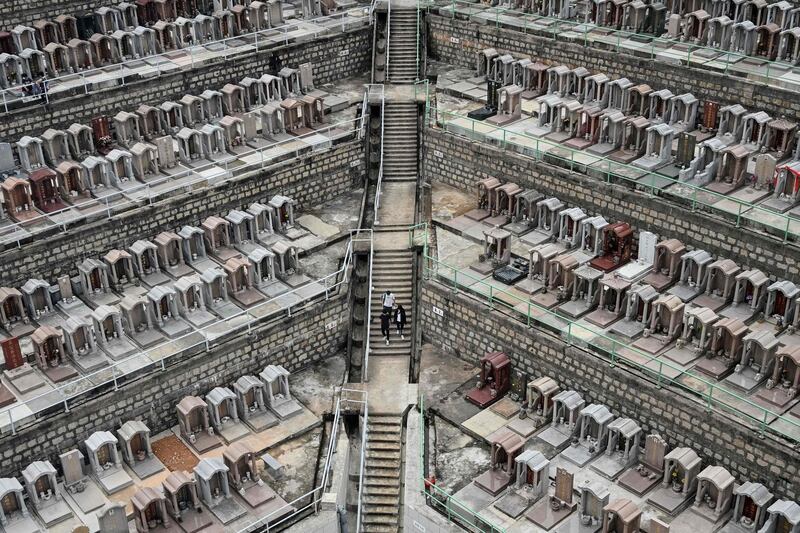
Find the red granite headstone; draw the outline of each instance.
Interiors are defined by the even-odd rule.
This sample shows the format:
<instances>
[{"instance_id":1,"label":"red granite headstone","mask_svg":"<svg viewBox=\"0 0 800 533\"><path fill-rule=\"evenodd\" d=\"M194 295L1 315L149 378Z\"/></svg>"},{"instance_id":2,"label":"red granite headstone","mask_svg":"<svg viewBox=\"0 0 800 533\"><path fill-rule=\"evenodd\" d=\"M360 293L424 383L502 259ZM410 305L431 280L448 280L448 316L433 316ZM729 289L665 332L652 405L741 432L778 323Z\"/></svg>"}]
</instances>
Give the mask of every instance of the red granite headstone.
<instances>
[{"instance_id":1,"label":"red granite headstone","mask_svg":"<svg viewBox=\"0 0 800 533\"><path fill-rule=\"evenodd\" d=\"M19 343L18 337L14 337L1 341L0 345L2 348L5 364L5 370L11 370L17 368L23 365L24 361Z\"/></svg>"}]
</instances>

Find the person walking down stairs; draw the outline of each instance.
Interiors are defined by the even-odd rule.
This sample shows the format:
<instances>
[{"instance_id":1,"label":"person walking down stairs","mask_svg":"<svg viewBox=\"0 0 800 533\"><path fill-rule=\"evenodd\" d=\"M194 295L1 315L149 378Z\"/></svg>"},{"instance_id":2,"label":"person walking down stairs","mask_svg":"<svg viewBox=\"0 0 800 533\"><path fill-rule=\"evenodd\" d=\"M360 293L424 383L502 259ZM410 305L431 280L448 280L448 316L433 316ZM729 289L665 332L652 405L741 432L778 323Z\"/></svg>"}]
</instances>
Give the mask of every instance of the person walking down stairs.
<instances>
[{"instance_id":1,"label":"person walking down stairs","mask_svg":"<svg viewBox=\"0 0 800 533\"><path fill-rule=\"evenodd\" d=\"M390 314L384 310L384 311L381 315L381 333L385 340L385 344L388 346L390 343L389 339L390 331L390 327L391 323Z\"/></svg>"},{"instance_id":2,"label":"person walking down stairs","mask_svg":"<svg viewBox=\"0 0 800 533\"><path fill-rule=\"evenodd\" d=\"M394 321L396 326L397 334L402 338L400 339L405 340L404 334L404 330L407 320L405 310L402 305L398 304L394 311Z\"/></svg>"},{"instance_id":3,"label":"person walking down stairs","mask_svg":"<svg viewBox=\"0 0 800 533\"><path fill-rule=\"evenodd\" d=\"M383 314L384 313L388 314L392 313L396 299L394 295L390 290L386 290L382 297Z\"/></svg>"}]
</instances>

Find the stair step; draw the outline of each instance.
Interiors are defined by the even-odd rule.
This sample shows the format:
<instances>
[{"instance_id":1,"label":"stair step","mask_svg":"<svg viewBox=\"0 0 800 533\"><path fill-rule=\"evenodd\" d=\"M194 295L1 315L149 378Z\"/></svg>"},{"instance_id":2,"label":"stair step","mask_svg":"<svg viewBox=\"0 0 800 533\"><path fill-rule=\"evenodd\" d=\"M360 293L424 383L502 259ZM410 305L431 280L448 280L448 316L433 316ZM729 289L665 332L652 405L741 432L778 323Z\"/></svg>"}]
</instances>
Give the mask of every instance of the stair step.
<instances>
[{"instance_id":1,"label":"stair step","mask_svg":"<svg viewBox=\"0 0 800 533\"><path fill-rule=\"evenodd\" d=\"M387 526L376 524L364 524L362 519L362 530L366 533L397 533L398 529L396 525L394 526Z\"/></svg>"},{"instance_id":2,"label":"stair step","mask_svg":"<svg viewBox=\"0 0 800 533\"><path fill-rule=\"evenodd\" d=\"M391 442L400 441L400 426L379 425L381 424L375 425L367 422L367 434L370 440L380 441L384 441L391 436Z\"/></svg>"},{"instance_id":3,"label":"stair step","mask_svg":"<svg viewBox=\"0 0 800 533\"><path fill-rule=\"evenodd\" d=\"M373 525L389 525L394 526L394 529L390 529L389 531L397 532L398 515L380 514L372 514L365 508L362 519L362 523L365 527ZM365 531L369 531L366 528Z\"/></svg>"},{"instance_id":4,"label":"stair step","mask_svg":"<svg viewBox=\"0 0 800 533\"><path fill-rule=\"evenodd\" d=\"M400 481L395 478L387 477L370 477L367 475L364 480L364 485L371 490L378 489L384 489L382 488L390 489L398 486L398 481Z\"/></svg>"},{"instance_id":5,"label":"stair step","mask_svg":"<svg viewBox=\"0 0 800 533\"><path fill-rule=\"evenodd\" d=\"M395 443L382 441L367 441L367 450L386 450L391 451L400 449L399 443Z\"/></svg>"},{"instance_id":6,"label":"stair step","mask_svg":"<svg viewBox=\"0 0 800 533\"><path fill-rule=\"evenodd\" d=\"M397 514L399 510L399 495L397 496L367 496L364 498L364 502L369 508L371 513L388 514L390 515Z\"/></svg>"},{"instance_id":7,"label":"stair step","mask_svg":"<svg viewBox=\"0 0 800 533\"><path fill-rule=\"evenodd\" d=\"M402 417L397 415L393 415L381 414L376 413L374 414L370 414L369 418L369 422L376 425L393 425L398 427L402 425Z\"/></svg>"},{"instance_id":8,"label":"stair step","mask_svg":"<svg viewBox=\"0 0 800 533\"><path fill-rule=\"evenodd\" d=\"M371 495L378 496L395 496L399 498L399 486L396 484L392 486L382 486L378 487L374 486L365 486L364 493L369 496Z\"/></svg>"},{"instance_id":9,"label":"stair step","mask_svg":"<svg viewBox=\"0 0 800 533\"><path fill-rule=\"evenodd\" d=\"M400 469L400 460L379 459L375 459L367 458L366 463L366 467L371 470L384 468L389 469Z\"/></svg>"},{"instance_id":10,"label":"stair step","mask_svg":"<svg viewBox=\"0 0 800 533\"><path fill-rule=\"evenodd\" d=\"M372 450L368 452L367 457L368 459L381 460L400 460L400 451L394 451Z\"/></svg>"},{"instance_id":11,"label":"stair step","mask_svg":"<svg viewBox=\"0 0 800 533\"><path fill-rule=\"evenodd\" d=\"M389 505L373 504L367 503L365 507L367 513L370 517L374 517L374 515L387 515L390 517L395 517L395 521L399 511L399 500L397 505Z\"/></svg>"},{"instance_id":12,"label":"stair step","mask_svg":"<svg viewBox=\"0 0 800 533\"><path fill-rule=\"evenodd\" d=\"M400 468L398 464L396 467L390 468L380 468L371 470L364 472L368 479L376 479L389 480L393 479L396 484L399 478Z\"/></svg>"}]
</instances>

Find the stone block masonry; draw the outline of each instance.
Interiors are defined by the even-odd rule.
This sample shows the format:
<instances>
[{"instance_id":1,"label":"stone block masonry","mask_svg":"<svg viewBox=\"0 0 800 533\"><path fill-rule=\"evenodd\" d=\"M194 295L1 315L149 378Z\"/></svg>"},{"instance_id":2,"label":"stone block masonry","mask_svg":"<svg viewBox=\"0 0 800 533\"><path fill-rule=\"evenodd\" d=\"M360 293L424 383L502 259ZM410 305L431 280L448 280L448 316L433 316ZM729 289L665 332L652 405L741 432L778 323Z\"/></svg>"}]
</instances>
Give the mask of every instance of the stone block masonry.
<instances>
[{"instance_id":1,"label":"stone block masonry","mask_svg":"<svg viewBox=\"0 0 800 533\"><path fill-rule=\"evenodd\" d=\"M296 66L308 62L313 63L314 81L317 86L368 72L370 63L372 31L371 26L338 34L318 37L311 41L245 54L233 55L227 60L222 58L193 69L175 71L147 79L135 78L124 86L116 86L86 95L55 99L52 103L16 110L0 116L0 138L9 142L15 141L25 135L38 135L49 128L64 129L73 123L90 124L92 118L102 115L112 116L121 110L133 111L141 104L157 105L169 100L177 100L188 93L198 95L206 89L220 89L227 83L237 83L247 76L258 77L269 72L269 62L273 53L277 53L283 66Z\"/></svg>"},{"instance_id":2,"label":"stone block masonry","mask_svg":"<svg viewBox=\"0 0 800 533\"><path fill-rule=\"evenodd\" d=\"M297 199L300 209L325 202L363 183L364 169L364 144L357 139L336 146L325 152L307 154L300 158L282 162L274 167L240 176L219 185L184 193L116 215L83 225L70 228L66 233L58 233L51 236L39 235L32 242L0 253L0 286L21 286L26 280L35 277L53 281L60 275L77 273L76 264L88 257L100 257L113 248L126 248L139 239L151 239L162 231L179 229L184 225L199 225L208 215L225 215L229 210L246 206L253 202L280 193Z\"/></svg>"},{"instance_id":3,"label":"stone block masonry","mask_svg":"<svg viewBox=\"0 0 800 533\"><path fill-rule=\"evenodd\" d=\"M49 459L56 465L58 454L77 447L96 430L116 431L127 420L140 419L150 428L152 436L177 425L175 406L185 395L203 396L216 386L229 386L243 374L258 374L267 364L281 364L292 373L333 355L346 346L348 318L347 291L345 286L338 296L317 304L295 314L290 318L283 318L255 329L250 335L243 334L205 351L170 360L166 371L155 371L81 403L70 405L70 413L51 414L18 431L16 435L6 434L0 437L0 477L19 476L21 470L33 461Z\"/></svg>"},{"instance_id":4,"label":"stone block masonry","mask_svg":"<svg viewBox=\"0 0 800 533\"><path fill-rule=\"evenodd\" d=\"M648 432L657 432L666 439L670 447L683 446L691 447L704 459L704 463L724 466L741 482L748 480L761 482L779 497L795 500L800 496L800 452L768 435L760 439L755 432L738 421L714 411L707 411L700 399L692 399L669 388L660 388L653 382L620 365L613 366L593 353L569 345L556 336L512 319L463 294L457 294L435 280L422 283L420 323L425 339L447 353L474 364L487 352L499 350L508 354L515 369L526 372L530 378L549 376L555 379L563 389L573 389L583 394L587 404L594 402L606 404L615 415L634 419ZM433 313L432 305L443 311L443 317Z\"/></svg>"},{"instance_id":5,"label":"stone block masonry","mask_svg":"<svg viewBox=\"0 0 800 533\"><path fill-rule=\"evenodd\" d=\"M703 249L717 256L733 260L743 268L757 268L774 277L800 282L800 247L794 242L782 242L781 238L763 233L749 227L735 227L735 220L727 219L682 205L616 184L541 162L485 143L472 141L436 128L426 127L423 155L423 169L425 178L477 194L477 184L480 180L492 177L514 182L525 188L534 188L545 194L555 196L568 204L580 207L589 213L605 216L608 220L629 222L636 231L648 230L664 238L676 238L693 247Z\"/></svg>"},{"instance_id":6,"label":"stone block masonry","mask_svg":"<svg viewBox=\"0 0 800 533\"><path fill-rule=\"evenodd\" d=\"M475 68L475 53L489 46L514 55L525 55L554 64L564 64L572 67L583 66L592 72L603 72L611 78L628 77L633 83L648 83L655 89L667 88L676 94L690 92L701 101L708 99L724 105L739 103L750 111L763 110L775 118L783 116L800 119L800 99L794 91L773 87L716 72L683 65L679 68L667 62L583 46L582 42L571 43L564 40L487 25L481 25L465 20L430 14L426 17L428 36L427 43L429 54L436 59L464 67Z\"/></svg>"},{"instance_id":7,"label":"stone block masonry","mask_svg":"<svg viewBox=\"0 0 800 533\"><path fill-rule=\"evenodd\" d=\"M60 14L76 15L85 11L91 11L104 6L115 6L123 0L3 0L0 4L0 18L3 22L3 30L9 30L18 24L29 25L39 19L45 19L52 20Z\"/></svg>"}]
</instances>

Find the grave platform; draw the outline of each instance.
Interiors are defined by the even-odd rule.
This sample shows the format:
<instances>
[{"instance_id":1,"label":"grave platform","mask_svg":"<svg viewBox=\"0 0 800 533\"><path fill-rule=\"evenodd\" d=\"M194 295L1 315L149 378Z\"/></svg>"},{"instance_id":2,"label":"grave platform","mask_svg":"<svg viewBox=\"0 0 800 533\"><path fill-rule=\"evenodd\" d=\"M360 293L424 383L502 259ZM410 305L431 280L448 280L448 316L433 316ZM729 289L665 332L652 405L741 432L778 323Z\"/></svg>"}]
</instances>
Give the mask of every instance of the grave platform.
<instances>
[{"instance_id":1,"label":"grave platform","mask_svg":"<svg viewBox=\"0 0 800 533\"><path fill-rule=\"evenodd\" d=\"M717 380L721 380L731 372L732 372L735 366L735 362L724 358L720 356L716 356L710 357L706 356L697 361L693 368L698 371Z\"/></svg>"},{"instance_id":2,"label":"grave platform","mask_svg":"<svg viewBox=\"0 0 800 533\"><path fill-rule=\"evenodd\" d=\"M602 521L592 521L588 524L584 524L581 518L578 514L574 514L570 518L555 529L555 533L596 533L602 529Z\"/></svg>"},{"instance_id":3,"label":"grave platform","mask_svg":"<svg viewBox=\"0 0 800 533\"><path fill-rule=\"evenodd\" d=\"M138 478L142 480L154 475L164 470L165 467L158 458L153 455L141 461L135 461L133 465L126 463L128 465Z\"/></svg>"},{"instance_id":4,"label":"grave platform","mask_svg":"<svg viewBox=\"0 0 800 533\"><path fill-rule=\"evenodd\" d=\"M648 474L644 477L636 467L627 469L618 479L617 483L622 487L629 490L636 495L641 496L648 492L658 485L662 479L662 473L647 470Z\"/></svg>"},{"instance_id":5,"label":"grave platform","mask_svg":"<svg viewBox=\"0 0 800 533\"><path fill-rule=\"evenodd\" d=\"M71 517L73 514L69 506L63 498L59 499L50 498L52 500L34 509L36 513L44 524L48 528Z\"/></svg>"},{"instance_id":6,"label":"grave platform","mask_svg":"<svg viewBox=\"0 0 800 533\"><path fill-rule=\"evenodd\" d=\"M477 477L474 481L475 485L476 485L494 497L498 496L510 483L510 475L499 469L490 469Z\"/></svg>"},{"instance_id":7,"label":"grave platform","mask_svg":"<svg viewBox=\"0 0 800 533\"><path fill-rule=\"evenodd\" d=\"M83 484L83 488L80 492L76 491L74 492L64 488L63 484L58 485L65 496L71 498L78 508L83 514L87 514L95 510L100 508L108 502L102 492L96 484L86 479Z\"/></svg>"},{"instance_id":8,"label":"grave platform","mask_svg":"<svg viewBox=\"0 0 800 533\"><path fill-rule=\"evenodd\" d=\"M122 468L118 468L115 472L109 473L104 472L102 477L96 475L96 480L100 486L107 495L113 494L133 484L133 480Z\"/></svg>"},{"instance_id":9,"label":"grave platform","mask_svg":"<svg viewBox=\"0 0 800 533\"><path fill-rule=\"evenodd\" d=\"M664 487L662 486L655 490L647 500L651 504L671 516L675 516L693 501L693 494L686 495L682 492L679 493L674 491L671 486Z\"/></svg>"},{"instance_id":10,"label":"grave platform","mask_svg":"<svg viewBox=\"0 0 800 533\"><path fill-rule=\"evenodd\" d=\"M42 372L54 383L59 383L70 379L78 375L77 369L68 364L64 363L56 367L48 368Z\"/></svg>"},{"instance_id":11,"label":"grave platform","mask_svg":"<svg viewBox=\"0 0 800 533\"><path fill-rule=\"evenodd\" d=\"M183 439L184 441L188 440L187 444L199 454L201 454L221 446L223 445L220 439L217 435L210 435L206 432L202 432L194 435L194 443L189 439Z\"/></svg>"},{"instance_id":12,"label":"grave platform","mask_svg":"<svg viewBox=\"0 0 800 533\"><path fill-rule=\"evenodd\" d=\"M525 491L515 490L509 490L507 494L500 498L494 505L499 510L513 519L517 519L530 507L531 503L525 495Z\"/></svg>"},{"instance_id":13,"label":"grave platform","mask_svg":"<svg viewBox=\"0 0 800 533\"><path fill-rule=\"evenodd\" d=\"M227 444L230 444L244 437L250 433L248 427L240 421L235 423L230 422L223 424L223 427L217 433L224 439Z\"/></svg>"},{"instance_id":14,"label":"grave platform","mask_svg":"<svg viewBox=\"0 0 800 533\"><path fill-rule=\"evenodd\" d=\"M213 520L208 512L200 513L193 509L189 509L181 514L181 521L179 524L182 530L186 533L195 533L199 531L210 531L206 529L213 524Z\"/></svg>"},{"instance_id":15,"label":"grave platform","mask_svg":"<svg viewBox=\"0 0 800 533\"><path fill-rule=\"evenodd\" d=\"M282 420L285 420L302 412L303 408L296 400L291 399L276 405L270 405L269 409Z\"/></svg>"},{"instance_id":16,"label":"grave platform","mask_svg":"<svg viewBox=\"0 0 800 533\"><path fill-rule=\"evenodd\" d=\"M571 430L565 427L563 428L555 427L551 426L546 429L537 435L536 437L554 448L559 449L569 442L571 435Z\"/></svg>"},{"instance_id":17,"label":"grave platform","mask_svg":"<svg viewBox=\"0 0 800 533\"><path fill-rule=\"evenodd\" d=\"M578 504L574 503L554 509L551 503L552 494L535 503L531 509L525 515L526 518L544 530L549 531L562 522L573 513Z\"/></svg>"},{"instance_id":18,"label":"grave platform","mask_svg":"<svg viewBox=\"0 0 800 533\"><path fill-rule=\"evenodd\" d=\"M23 516L21 513L17 512L14 516L10 517L2 527L4 533L40 533L43 531L32 516Z\"/></svg>"},{"instance_id":19,"label":"grave platform","mask_svg":"<svg viewBox=\"0 0 800 533\"><path fill-rule=\"evenodd\" d=\"M45 382L39 374L29 363L24 363L23 365L14 369L4 371L4 376L12 387L22 395L35 390L45 385Z\"/></svg>"},{"instance_id":20,"label":"grave platform","mask_svg":"<svg viewBox=\"0 0 800 533\"><path fill-rule=\"evenodd\" d=\"M571 445L561 452L560 457L574 464L579 467L582 467L586 465L601 453L599 450L592 451L582 442Z\"/></svg>"},{"instance_id":21,"label":"grave platform","mask_svg":"<svg viewBox=\"0 0 800 533\"><path fill-rule=\"evenodd\" d=\"M269 411L258 411L257 414L252 414L245 420L243 420L246 425L250 427L252 431L259 432L277 425L279 421L273 413Z\"/></svg>"},{"instance_id":22,"label":"grave platform","mask_svg":"<svg viewBox=\"0 0 800 533\"><path fill-rule=\"evenodd\" d=\"M247 510L232 497L222 499L215 505L211 506L207 506L215 517L224 525L226 525L240 517L246 514Z\"/></svg>"}]
</instances>

